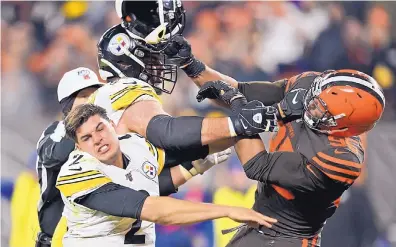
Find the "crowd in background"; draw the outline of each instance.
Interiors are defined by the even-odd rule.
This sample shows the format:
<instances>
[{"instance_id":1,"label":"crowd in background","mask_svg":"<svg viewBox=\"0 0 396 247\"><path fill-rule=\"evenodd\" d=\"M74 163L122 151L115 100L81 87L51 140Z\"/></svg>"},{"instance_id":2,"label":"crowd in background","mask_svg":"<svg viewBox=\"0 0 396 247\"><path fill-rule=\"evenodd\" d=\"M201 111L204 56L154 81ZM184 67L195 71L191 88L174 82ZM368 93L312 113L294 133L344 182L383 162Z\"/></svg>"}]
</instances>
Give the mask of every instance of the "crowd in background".
<instances>
[{"instance_id":1,"label":"crowd in background","mask_svg":"<svg viewBox=\"0 0 396 247\"><path fill-rule=\"evenodd\" d=\"M340 208L334 217L326 224L322 246L364 247L369 246L396 246L396 195L392 191L396 169L390 164L396 143L395 139L396 101L396 27L395 22L396 2L309 2L292 1L272 2L240 1L232 2L183 2L187 13L187 24L184 34L191 44L196 57L215 69L240 81L273 81L309 70L320 71L345 68L357 69L373 76L385 90L386 106L382 121L368 137L368 150L365 173L344 196ZM96 53L96 44L102 33L110 27L119 23L113 2L70 2L54 1L32 2L1 2L1 67L2 163L2 243L14 247L25 247L26 243L21 242L21 231L13 219L25 219L29 213L34 212L34 196L28 197L37 192L36 185L34 153L35 143L46 126L60 117L56 94L56 90L59 80L66 71L82 66L97 70ZM253 201L255 183L247 179L236 156L232 155L230 160L204 175L194 178L177 193L175 197L198 201L212 202L250 207ZM226 219L187 227L157 227L157 246L188 247L224 246L230 236L222 236L220 230L234 225ZM161 95L165 109L174 116L189 115L202 115L219 116L225 113L208 102L198 103L194 100L198 88L181 72L173 95ZM264 140L268 142L268 135L263 135Z\"/></svg>"}]
</instances>

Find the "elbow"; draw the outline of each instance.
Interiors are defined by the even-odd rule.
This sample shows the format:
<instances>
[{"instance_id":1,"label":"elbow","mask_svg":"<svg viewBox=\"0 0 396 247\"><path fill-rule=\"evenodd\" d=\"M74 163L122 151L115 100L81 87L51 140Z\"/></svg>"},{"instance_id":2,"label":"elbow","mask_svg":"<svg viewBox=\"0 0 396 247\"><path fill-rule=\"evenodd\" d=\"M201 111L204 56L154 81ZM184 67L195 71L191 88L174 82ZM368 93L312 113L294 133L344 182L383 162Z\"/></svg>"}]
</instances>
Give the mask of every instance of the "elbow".
<instances>
[{"instance_id":1,"label":"elbow","mask_svg":"<svg viewBox=\"0 0 396 247\"><path fill-rule=\"evenodd\" d=\"M161 201L161 197L154 196L150 196L148 197L147 197L143 205L140 215L139 219L142 220L159 224L165 225L169 224L167 214L165 208L160 207Z\"/></svg>"},{"instance_id":2,"label":"elbow","mask_svg":"<svg viewBox=\"0 0 396 247\"><path fill-rule=\"evenodd\" d=\"M243 166L246 176L250 179L263 182L265 175L268 171L268 154L266 151L262 151L247 162Z\"/></svg>"}]
</instances>

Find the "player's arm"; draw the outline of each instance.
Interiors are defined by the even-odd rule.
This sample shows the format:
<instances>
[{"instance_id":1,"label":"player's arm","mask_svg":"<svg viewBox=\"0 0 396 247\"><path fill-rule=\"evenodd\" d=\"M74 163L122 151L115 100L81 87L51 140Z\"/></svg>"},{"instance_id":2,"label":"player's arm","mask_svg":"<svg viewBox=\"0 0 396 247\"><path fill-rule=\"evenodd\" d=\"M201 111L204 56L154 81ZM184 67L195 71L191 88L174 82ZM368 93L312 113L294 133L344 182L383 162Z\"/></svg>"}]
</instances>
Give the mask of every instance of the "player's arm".
<instances>
[{"instance_id":1,"label":"player's arm","mask_svg":"<svg viewBox=\"0 0 396 247\"><path fill-rule=\"evenodd\" d=\"M193 177L199 174L202 174L214 166L219 164L227 160L231 153L231 149L229 148L220 152L214 153L207 156L203 159L192 161L185 161L182 159L180 160L178 156L187 157L183 152L170 152L170 154L166 153L166 157L165 166L159 175L159 180L160 194L165 196L174 193L176 193L178 188L189 180ZM182 161L180 165L176 165L178 161Z\"/></svg>"},{"instance_id":2,"label":"player's arm","mask_svg":"<svg viewBox=\"0 0 396 247\"><path fill-rule=\"evenodd\" d=\"M260 214L249 209L214 205L215 204L197 203L179 200L168 197L158 196L150 196L146 191L138 191L110 182L109 182L88 194L77 198L75 202L88 208L100 211L113 216L134 218L140 220L144 220L165 225L181 225L198 223L203 221L226 217L228 217L239 222L256 223L270 227L276 220Z\"/></svg>"},{"instance_id":3,"label":"player's arm","mask_svg":"<svg viewBox=\"0 0 396 247\"><path fill-rule=\"evenodd\" d=\"M238 88L246 97L248 101L259 100L266 105L271 105L277 103L283 99L287 80L282 80L274 83L258 81L243 83L237 81L231 77L223 74L211 68L193 56L191 46L186 39L181 36L174 36L170 45L164 50L169 59L183 70L200 89L203 86L208 82L213 81L222 81L235 88Z\"/></svg>"},{"instance_id":4,"label":"player's arm","mask_svg":"<svg viewBox=\"0 0 396 247\"><path fill-rule=\"evenodd\" d=\"M341 194L345 188L349 187L360 174L361 161L355 154L345 149L343 154L339 154L333 149L328 149L320 152L311 159L308 159L298 152L274 152L270 153L266 151L264 145L260 139L245 139L238 141L235 147L237 154L243 165L246 175L251 179L279 186L290 191L299 192L315 191L317 189L325 189L326 185L330 183L339 186Z\"/></svg>"},{"instance_id":5,"label":"player's arm","mask_svg":"<svg viewBox=\"0 0 396 247\"><path fill-rule=\"evenodd\" d=\"M45 168L50 169L59 169L68 159L69 154L74 150L75 146L74 141L70 139L65 137L65 131L64 127L63 122L56 121L49 126L43 133L37 145L37 149L38 159L43 164Z\"/></svg>"},{"instance_id":6,"label":"player's arm","mask_svg":"<svg viewBox=\"0 0 396 247\"><path fill-rule=\"evenodd\" d=\"M157 101L140 101L129 106L125 111L120 121L120 128L124 128L138 133L145 137L156 146L164 149L175 150L183 150L193 148L199 148L204 145L207 145L219 140L232 137L230 133L228 118L206 118L194 116L173 117L164 111L161 104Z\"/></svg>"}]
</instances>

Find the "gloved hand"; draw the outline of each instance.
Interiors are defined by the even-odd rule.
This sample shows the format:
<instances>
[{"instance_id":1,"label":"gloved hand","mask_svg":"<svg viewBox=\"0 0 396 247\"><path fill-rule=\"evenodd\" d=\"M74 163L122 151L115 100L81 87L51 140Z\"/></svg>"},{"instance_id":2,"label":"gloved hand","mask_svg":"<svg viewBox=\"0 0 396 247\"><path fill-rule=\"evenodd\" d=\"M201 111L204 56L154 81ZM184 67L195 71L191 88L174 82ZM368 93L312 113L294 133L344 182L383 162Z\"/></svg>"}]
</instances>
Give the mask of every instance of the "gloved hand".
<instances>
[{"instance_id":1,"label":"gloved hand","mask_svg":"<svg viewBox=\"0 0 396 247\"><path fill-rule=\"evenodd\" d=\"M230 116L231 121L233 125L236 135L245 135L250 136L264 132L274 132L278 131L277 112L276 108L272 106L266 106L260 101L255 100L249 102L241 108L233 107L234 110L237 109L236 115Z\"/></svg>"},{"instance_id":2,"label":"gloved hand","mask_svg":"<svg viewBox=\"0 0 396 247\"><path fill-rule=\"evenodd\" d=\"M200 75L206 68L202 62L195 58L192 52L191 46L187 40L183 36L179 35L174 35L171 39L163 51L166 56L167 60L174 64L183 70L189 77L194 78Z\"/></svg>"},{"instance_id":3,"label":"gloved hand","mask_svg":"<svg viewBox=\"0 0 396 247\"><path fill-rule=\"evenodd\" d=\"M237 89L225 82L220 80L212 81L208 82L201 87L196 97L198 102L202 102L205 98L214 99L218 99L226 104L230 106L233 111L232 107L241 107L247 103L245 96Z\"/></svg>"},{"instance_id":4,"label":"gloved hand","mask_svg":"<svg viewBox=\"0 0 396 247\"><path fill-rule=\"evenodd\" d=\"M176 35L172 37L164 51L165 55L166 55L167 59L180 68L185 68L188 64L192 63L194 57L192 53L191 45L189 43L183 36L179 35Z\"/></svg>"},{"instance_id":5,"label":"gloved hand","mask_svg":"<svg viewBox=\"0 0 396 247\"><path fill-rule=\"evenodd\" d=\"M197 172L197 173L202 174L208 170L212 167L221 163L225 161L230 157L231 153L231 149L229 148L227 149L216 153L210 154L205 157L205 159L201 159L193 162L192 164Z\"/></svg>"},{"instance_id":6,"label":"gloved hand","mask_svg":"<svg viewBox=\"0 0 396 247\"><path fill-rule=\"evenodd\" d=\"M302 117L304 110L304 101L306 90L298 89L294 89L287 93L283 99L278 103L273 106L276 107L277 111L277 119L285 123L291 122L296 120L302 118Z\"/></svg>"},{"instance_id":7,"label":"gloved hand","mask_svg":"<svg viewBox=\"0 0 396 247\"><path fill-rule=\"evenodd\" d=\"M277 109L272 106L265 106L261 101L252 101L248 103L244 95L239 92L239 90L222 81L212 81L205 84L199 91L196 100L201 101L206 98L214 99L218 99L227 105L229 105L234 114L230 118L236 135L245 135L249 136L268 131L272 132L278 130L277 119L276 117L277 113Z\"/></svg>"}]
</instances>

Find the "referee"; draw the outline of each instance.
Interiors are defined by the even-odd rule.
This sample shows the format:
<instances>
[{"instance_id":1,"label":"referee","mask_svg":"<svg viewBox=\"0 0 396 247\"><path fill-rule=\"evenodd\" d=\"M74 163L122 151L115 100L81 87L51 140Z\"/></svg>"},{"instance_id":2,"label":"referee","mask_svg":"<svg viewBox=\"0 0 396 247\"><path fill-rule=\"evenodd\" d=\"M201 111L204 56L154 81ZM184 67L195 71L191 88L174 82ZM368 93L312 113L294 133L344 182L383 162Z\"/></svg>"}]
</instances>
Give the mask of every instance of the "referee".
<instances>
[{"instance_id":1,"label":"referee","mask_svg":"<svg viewBox=\"0 0 396 247\"><path fill-rule=\"evenodd\" d=\"M75 146L74 141L65 137L65 130L63 121L55 121L44 131L39 140L37 146L37 152L38 156L37 163L37 170L40 186L40 199L38 205L38 215L40 228L41 232L37 236L36 247L47 247L51 246L52 239L54 236L55 230L62 216L63 209L64 205L61 198L59 190L55 186L57 177L61 167L67 160L70 153L74 150ZM86 102L89 96L98 88L103 85L93 71L87 68L81 67L66 73L61 80L58 87L58 99L61 105L62 113L66 116L70 110L81 104ZM62 235L57 240L61 243ZM54 237L54 245L56 241Z\"/></svg>"}]
</instances>

